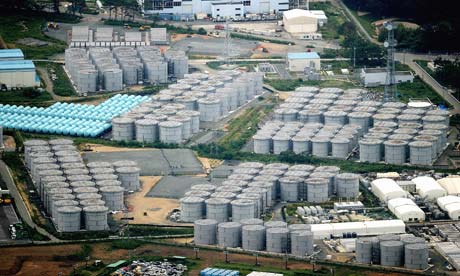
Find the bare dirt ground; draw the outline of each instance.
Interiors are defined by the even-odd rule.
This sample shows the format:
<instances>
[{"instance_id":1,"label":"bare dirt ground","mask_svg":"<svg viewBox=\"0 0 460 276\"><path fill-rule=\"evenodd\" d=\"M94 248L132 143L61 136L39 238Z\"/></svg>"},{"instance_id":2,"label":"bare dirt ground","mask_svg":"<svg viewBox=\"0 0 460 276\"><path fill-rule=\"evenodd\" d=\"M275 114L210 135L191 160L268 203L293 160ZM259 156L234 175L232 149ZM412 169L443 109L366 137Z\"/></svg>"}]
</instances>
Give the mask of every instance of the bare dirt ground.
<instances>
[{"instance_id":1,"label":"bare dirt ground","mask_svg":"<svg viewBox=\"0 0 460 276\"><path fill-rule=\"evenodd\" d=\"M114 147L97 144L86 143L82 147L89 146L92 151L95 152L114 152L133 151L153 150L155 149L151 148L130 148Z\"/></svg>"},{"instance_id":2,"label":"bare dirt ground","mask_svg":"<svg viewBox=\"0 0 460 276\"><path fill-rule=\"evenodd\" d=\"M170 213L172 209L179 208L179 201L175 199L152 197L145 196L155 185L161 178L161 176L141 176L140 179L142 183L142 190L133 194L128 195L127 199L128 211L129 211L128 216L134 219L129 223L136 224L150 224L173 225L177 225L177 224L167 219L168 213ZM118 213L114 215L115 219L119 220L125 215L122 213Z\"/></svg>"},{"instance_id":3,"label":"bare dirt ground","mask_svg":"<svg viewBox=\"0 0 460 276\"><path fill-rule=\"evenodd\" d=\"M6 136L5 134L3 144L6 149L14 150L16 148L16 144L14 138L11 136Z\"/></svg>"},{"instance_id":4,"label":"bare dirt ground","mask_svg":"<svg viewBox=\"0 0 460 276\"><path fill-rule=\"evenodd\" d=\"M4 248L0 257L0 262L5 270L16 266L18 272L12 275L23 275L28 276L41 275L39 276L57 275L61 272L65 275L69 275L75 265L81 266L85 264L81 262L63 261L53 261L53 256L67 256L81 250L80 245L47 246ZM110 243L98 243L92 245L91 262L97 259L102 260L105 264L109 264L119 260L128 258L128 256L183 256L191 259L195 259L195 253L192 247L178 247L167 245L146 244L133 250L113 250ZM198 275L203 268L212 266L218 263L224 262L225 258L223 252L200 249L198 256L199 256L198 265L188 272L191 275ZM256 267L258 271L264 271L264 267L274 267L282 269L285 264L282 258L259 257L258 259L260 266ZM251 255L246 255L234 253L228 253L228 262L233 263L253 265L255 261L255 257ZM288 269L299 269L312 270L312 265L298 261L289 260L288 265ZM371 276L398 276L403 274L391 273L379 273L368 271L362 273ZM21 264L17 262L21 255L28 259ZM317 264L315 268L321 268Z\"/></svg>"}]
</instances>

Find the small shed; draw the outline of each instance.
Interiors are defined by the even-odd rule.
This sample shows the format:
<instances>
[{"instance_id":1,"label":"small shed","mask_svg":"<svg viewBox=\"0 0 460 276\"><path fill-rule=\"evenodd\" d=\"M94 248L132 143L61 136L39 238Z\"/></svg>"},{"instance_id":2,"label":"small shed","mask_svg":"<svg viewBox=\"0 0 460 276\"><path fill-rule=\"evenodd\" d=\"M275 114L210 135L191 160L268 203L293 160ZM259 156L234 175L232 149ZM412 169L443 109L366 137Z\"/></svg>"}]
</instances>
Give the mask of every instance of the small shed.
<instances>
[{"instance_id":1,"label":"small shed","mask_svg":"<svg viewBox=\"0 0 460 276\"><path fill-rule=\"evenodd\" d=\"M288 53L287 58L289 71L296 72L304 72L306 68L310 68L314 69L318 71L321 69L320 56L315 52L301 52L299 53Z\"/></svg>"}]
</instances>

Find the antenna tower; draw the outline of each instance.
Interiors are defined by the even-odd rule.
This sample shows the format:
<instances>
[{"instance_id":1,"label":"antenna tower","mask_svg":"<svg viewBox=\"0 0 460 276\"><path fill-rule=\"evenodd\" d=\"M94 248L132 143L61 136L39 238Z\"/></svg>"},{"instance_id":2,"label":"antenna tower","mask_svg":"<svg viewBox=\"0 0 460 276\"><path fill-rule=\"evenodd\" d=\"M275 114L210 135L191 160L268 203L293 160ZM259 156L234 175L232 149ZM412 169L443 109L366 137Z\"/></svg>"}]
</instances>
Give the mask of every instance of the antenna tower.
<instances>
[{"instance_id":1,"label":"antenna tower","mask_svg":"<svg viewBox=\"0 0 460 276\"><path fill-rule=\"evenodd\" d=\"M387 48L387 57L386 78L384 94L384 102L394 101L398 97L397 91L395 75L395 46L397 45L397 41L394 38L394 27L391 22L387 22L383 25L388 32L388 36L387 39L384 43L384 47Z\"/></svg>"}]
</instances>

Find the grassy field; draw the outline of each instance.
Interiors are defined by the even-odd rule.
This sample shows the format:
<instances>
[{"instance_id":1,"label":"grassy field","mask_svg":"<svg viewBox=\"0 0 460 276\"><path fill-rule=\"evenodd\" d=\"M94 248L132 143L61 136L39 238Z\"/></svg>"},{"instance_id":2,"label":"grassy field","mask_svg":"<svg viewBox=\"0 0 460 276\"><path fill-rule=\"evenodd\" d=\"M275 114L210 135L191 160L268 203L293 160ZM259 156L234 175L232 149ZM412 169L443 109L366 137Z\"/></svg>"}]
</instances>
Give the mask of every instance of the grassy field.
<instances>
[{"instance_id":1,"label":"grassy field","mask_svg":"<svg viewBox=\"0 0 460 276\"><path fill-rule=\"evenodd\" d=\"M12 15L0 14L0 34L9 48L19 48L23 50L26 58L31 59L47 59L56 54L64 52L66 45L65 43L56 39L46 36L42 31L46 24L47 20L43 17L32 15ZM18 43L18 40L26 38L32 38L48 43L46 46L35 46Z\"/></svg>"},{"instance_id":2,"label":"grassy field","mask_svg":"<svg viewBox=\"0 0 460 276\"><path fill-rule=\"evenodd\" d=\"M343 38L338 32L340 26L349 20L345 16L342 11L335 6L329 3L310 3L310 8L313 10L323 10L328 18L328 22L324 26L320 28L319 33L320 31L324 39L328 40L337 39L342 40Z\"/></svg>"},{"instance_id":3,"label":"grassy field","mask_svg":"<svg viewBox=\"0 0 460 276\"><path fill-rule=\"evenodd\" d=\"M53 81L53 91L56 95L63 96L75 96L76 94L74 89L70 81L61 64L54 63L48 62L36 62L35 64L38 66L46 68L47 71L49 75L51 70L53 70L56 75L57 79Z\"/></svg>"},{"instance_id":4,"label":"grassy field","mask_svg":"<svg viewBox=\"0 0 460 276\"><path fill-rule=\"evenodd\" d=\"M444 101L444 99L437 94L434 90L425 83L418 77L415 78L413 83L403 83L397 85L397 89L400 95L400 100L404 102L408 102L412 98L427 98L431 100L435 104L441 104L448 105L448 103Z\"/></svg>"},{"instance_id":5,"label":"grassy field","mask_svg":"<svg viewBox=\"0 0 460 276\"><path fill-rule=\"evenodd\" d=\"M349 8L349 9L351 12L358 20L369 35L373 37L377 38L376 28L375 27L372 23L378 20L380 20L379 19L372 16L372 14L367 14L359 16L357 11Z\"/></svg>"},{"instance_id":6,"label":"grassy field","mask_svg":"<svg viewBox=\"0 0 460 276\"><path fill-rule=\"evenodd\" d=\"M44 106L49 104L44 102L53 100L52 99L51 95L46 91L39 93L30 93L25 90L17 90L13 91L0 91L0 104L21 105Z\"/></svg>"}]
</instances>

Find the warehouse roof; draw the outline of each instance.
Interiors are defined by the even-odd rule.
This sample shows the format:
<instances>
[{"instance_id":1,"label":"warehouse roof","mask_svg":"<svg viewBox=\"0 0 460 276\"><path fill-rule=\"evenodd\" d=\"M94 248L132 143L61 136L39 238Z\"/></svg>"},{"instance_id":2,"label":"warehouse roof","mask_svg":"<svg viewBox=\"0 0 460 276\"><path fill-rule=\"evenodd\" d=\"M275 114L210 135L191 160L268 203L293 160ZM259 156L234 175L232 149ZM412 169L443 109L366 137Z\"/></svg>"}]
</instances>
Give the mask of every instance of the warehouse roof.
<instances>
[{"instance_id":1,"label":"warehouse roof","mask_svg":"<svg viewBox=\"0 0 460 276\"><path fill-rule=\"evenodd\" d=\"M0 71L19 70L35 70L35 66L33 62L30 60L3 60L5 61L0 61Z\"/></svg>"},{"instance_id":2,"label":"warehouse roof","mask_svg":"<svg viewBox=\"0 0 460 276\"><path fill-rule=\"evenodd\" d=\"M416 184L416 190L419 195L428 199L433 200L446 195L446 191L444 190L438 182L431 177L425 176L420 176L422 177L417 177L411 180Z\"/></svg>"},{"instance_id":3,"label":"warehouse roof","mask_svg":"<svg viewBox=\"0 0 460 276\"><path fill-rule=\"evenodd\" d=\"M311 231L314 235L314 238L317 239L327 238L331 235L341 235L347 232L356 232L359 236L376 235L391 233L397 234L401 233L405 233L405 223L401 220L383 220L379 221L350 222L340 223L333 223L311 224Z\"/></svg>"},{"instance_id":4,"label":"warehouse roof","mask_svg":"<svg viewBox=\"0 0 460 276\"><path fill-rule=\"evenodd\" d=\"M449 195L460 195L460 177L456 176L458 177L448 177L437 180L438 183L446 190Z\"/></svg>"},{"instance_id":5,"label":"warehouse roof","mask_svg":"<svg viewBox=\"0 0 460 276\"><path fill-rule=\"evenodd\" d=\"M403 198L407 196L406 193L394 180L386 178L380 178L382 179L377 179L373 181L372 181L371 185L373 193L381 200L383 201L387 201L391 199L398 198Z\"/></svg>"},{"instance_id":6,"label":"warehouse roof","mask_svg":"<svg viewBox=\"0 0 460 276\"><path fill-rule=\"evenodd\" d=\"M411 199L405 198L396 198L388 201L388 209L392 212L394 213L396 208L406 205L416 206L416 205Z\"/></svg>"},{"instance_id":7,"label":"warehouse roof","mask_svg":"<svg viewBox=\"0 0 460 276\"><path fill-rule=\"evenodd\" d=\"M24 57L24 55L21 49L3 49L1 50L0 51L0 60L3 59L18 58L23 59Z\"/></svg>"},{"instance_id":8,"label":"warehouse roof","mask_svg":"<svg viewBox=\"0 0 460 276\"><path fill-rule=\"evenodd\" d=\"M301 52L297 53L288 53L288 59L318 59L321 57L315 52Z\"/></svg>"},{"instance_id":9,"label":"warehouse roof","mask_svg":"<svg viewBox=\"0 0 460 276\"><path fill-rule=\"evenodd\" d=\"M448 195L450 196L440 197L437 200L438 207L439 206L442 210L446 211L446 206L452 203L460 203L460 197L456 196Z\"/></svg>"}]
</instances>

